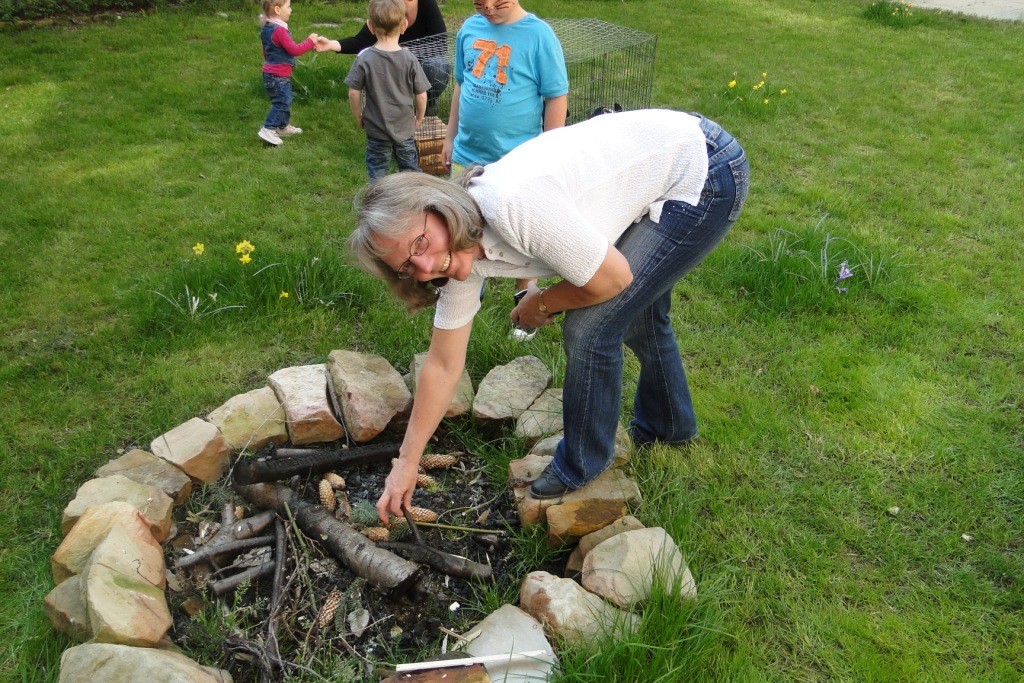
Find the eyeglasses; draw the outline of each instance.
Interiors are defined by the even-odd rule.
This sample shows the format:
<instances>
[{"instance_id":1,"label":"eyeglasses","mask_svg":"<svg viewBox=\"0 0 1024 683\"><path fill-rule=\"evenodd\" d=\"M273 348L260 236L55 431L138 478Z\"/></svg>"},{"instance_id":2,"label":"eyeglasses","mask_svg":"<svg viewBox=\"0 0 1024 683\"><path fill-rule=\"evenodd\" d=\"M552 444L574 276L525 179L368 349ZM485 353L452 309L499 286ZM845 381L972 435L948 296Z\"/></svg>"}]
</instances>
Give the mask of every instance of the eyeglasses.
<instances>
[{"instance_id":1,"label":"eyeglasses","mask_svg":"<svg viewBox=\"0 0 1024 683\"><path fill-rule=\"evenodd\" d=\"M428 211L424 216L423 232L413 240L410 246L410 257L401 265L397 271L397 275L398 279L408 279L413 275L414 265L411 261L412 257L423 255L429 247L429 242L426 236Z\"/></svg>"}]
</instances>

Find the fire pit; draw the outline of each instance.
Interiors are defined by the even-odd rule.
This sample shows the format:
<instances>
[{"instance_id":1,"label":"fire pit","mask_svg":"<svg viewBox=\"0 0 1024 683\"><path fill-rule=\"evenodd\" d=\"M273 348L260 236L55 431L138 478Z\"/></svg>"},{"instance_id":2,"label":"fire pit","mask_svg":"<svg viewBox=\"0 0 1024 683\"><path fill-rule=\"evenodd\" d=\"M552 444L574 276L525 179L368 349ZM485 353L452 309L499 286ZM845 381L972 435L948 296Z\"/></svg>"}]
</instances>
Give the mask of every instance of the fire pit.
<instances>
[{"instance_id":1,"label":"fire pit","mask_svg":"<svg viewBox=\"0 0 1024 683\"><path fill-rule=\"evenodd\" d=\"M177 581L169 596L175 621L169 635L185 650L204 650L210 636L198 614L218 609L204 597L207 587L226 599L236 613L249 615L224 637L226 648L217 666L230 671L236 682L280 677L280 670L296 672L323 652L345 652L361 664L360 676L371 676L375 661L410 661L436 650L446 633L455 633L481 617L468 607L479 601L479 581L517 582L520 577L505 576L512 549L506 533L519 525L510 491L496 487L485 474L485 463L451 444L454 457L424 460L455 464L424 471L415 505L437 516L424 524L396 519L387 531L391 539L369 542L382 529L374 507L390 468L393 445L372 446L369 464L345 465L343 460L358 461L362 447L335 451L338 466L324 471L332 449L279 449L288 457L276 458L273 448L260 459L239 461L232 470L237 491L228 477L207 489L205 500L177 522L179 536L167 546L166 565L176 568ZM371 557L368 577L344 562L344 552L355 552L402 555L425 566L391 576L382 557ZM238 522L263 517L254 502L268 503L273 497L281 507L277 533L271 520L254 530ZM305 462L318 471L292 475L282 483L254 483L252 477L274 478L274 472ZM476 576L459 576L460 558L485 571ZM341 537L323 538L335 534L323 518L335 521L349 530ZM320 523L312 527L301 526L302 509ZM241 528L241 539L229 536L233 521ZM227 548L227 552L209 552L210 546ZM246 539L256 539L258 546L246 547ZM224 509L232 510L227 519L218 517ZM454 562L446 574L444 559ZM245 516L232 520L236 509Z\"/></svg>"}]
</instances>

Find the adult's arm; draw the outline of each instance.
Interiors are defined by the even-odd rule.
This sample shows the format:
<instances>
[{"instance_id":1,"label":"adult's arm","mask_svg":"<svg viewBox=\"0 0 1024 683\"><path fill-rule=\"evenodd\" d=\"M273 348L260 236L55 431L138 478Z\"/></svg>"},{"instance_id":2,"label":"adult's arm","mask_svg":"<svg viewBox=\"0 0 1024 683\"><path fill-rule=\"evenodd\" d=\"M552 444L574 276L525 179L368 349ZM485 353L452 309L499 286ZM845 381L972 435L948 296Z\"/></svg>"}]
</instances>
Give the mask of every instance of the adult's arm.
<instances>
[{"instance_id":1,"label":"adult's arm","mask_svg":"<svg viewBox=\"0 0 1024 683\"><path fill-rule=\"evenodd\" d=\"M425 362L416 383L416 391L411 416L399 454L385 483L385 488L377 504L378 515L387 524L389 513L397 517L402 517L401 504L411 505L419 463L428 442L448 409L465 365L466 352L472 326L472 322L454 330L434 329Z\"/></svg>"},{"instance_id":2,"label":"adult's arm","mask_svg":"<svg viewBox=\"0 0 1024 683\"><path fill-rule=\"evenodd\" d=\"M365 22L361 29L356 35L346 38L338 39L336 52L343 54L356 54L364 49L373 45L376 43L376 38Z\"/></svg>"},{"instance_id":3,"label":"adult's arm","mask_svg":"<svg viewBox=\"0 0 1024 683\"><path fill-rule=\"evenodd\" d=\"M528 293L510 313L510 318L524 327L539 327L550 323L554 313L590 306L609 300L625 289L634 280L628 261L614 245L610 245L603 261L589 281L582 286L577 286L568 281L564 280L542 291L534 285L530 287ZM539 306L541 299L551 313L541 313Z\"/></svg>"},{"instance_id":4,"label":"adult's arm","mask_svg":"<svg viewBox=\"0 0 1024 683\"><path fill-rule=\"evenodd\" d=\"M399 38L399 44L428 36L445 33L447 31L442 14L436 0L418 0L418 5L415 11L413 21ZM331 46L337 52L344 54L356 54L362 50L375 44L376 38L370 29L368 25L364 24L359 32L354 36L337 40L337 46Z\"/></svg>"}]
</instances>

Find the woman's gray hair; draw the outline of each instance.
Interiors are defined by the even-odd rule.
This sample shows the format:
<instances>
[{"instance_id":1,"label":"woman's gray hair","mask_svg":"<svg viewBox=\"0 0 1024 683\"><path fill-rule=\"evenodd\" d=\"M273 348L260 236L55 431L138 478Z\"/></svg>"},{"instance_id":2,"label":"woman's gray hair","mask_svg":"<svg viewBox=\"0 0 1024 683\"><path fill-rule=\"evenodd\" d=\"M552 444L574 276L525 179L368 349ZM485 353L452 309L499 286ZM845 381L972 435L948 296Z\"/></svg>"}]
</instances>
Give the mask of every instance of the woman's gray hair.
<instances>
[{"instance_id":1,"label":"woman's gray hair","mask_svg":"<svg viewBox=\"0 0 1024 683\"><path fill-rule=\"evenodd\" d=\"M478 206L466 189L471 178L483 172L482 167L472 167L455 182L435 177L425 173L404 172L385 176L367 185L357 196L355 202L358 215L357 225L348 240L349 248L358 265L367 272L385 281L393 294L404 301L411 312L434 304L438 296L437 289L448 281L443 278L425 283L412 279L399 279L397 273L382 260L389 252L385 250L381 239L397 239L409 233L411 227L421 221L424 213L430 210L442 217L448 227L450 251L458 251L478 245L482 238L483 219Z\"/></svg>"}]
</instances>

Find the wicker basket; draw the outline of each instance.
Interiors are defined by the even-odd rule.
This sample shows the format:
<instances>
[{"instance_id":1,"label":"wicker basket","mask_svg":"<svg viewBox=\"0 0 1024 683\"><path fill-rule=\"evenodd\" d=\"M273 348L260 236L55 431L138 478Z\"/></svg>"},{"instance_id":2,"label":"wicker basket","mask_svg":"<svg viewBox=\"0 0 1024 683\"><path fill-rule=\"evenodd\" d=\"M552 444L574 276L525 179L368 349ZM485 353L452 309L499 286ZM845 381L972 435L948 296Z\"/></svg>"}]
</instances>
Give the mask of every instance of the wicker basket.
<instances>
[{"instance_id":1,"label":"wicker basket","mask_svg":"<svg viewBox=\"0 0 1024 683\"><path fill-rule=\"evenodd\" d=\"M447 130L446 124L435 116L426 116L415 130L414 137L419 157L419 165L424 172L437 176L448 177L450 173L450 168L444 164L442 156L442 149Z\"/></svg>"}]
</instances>

